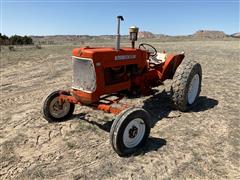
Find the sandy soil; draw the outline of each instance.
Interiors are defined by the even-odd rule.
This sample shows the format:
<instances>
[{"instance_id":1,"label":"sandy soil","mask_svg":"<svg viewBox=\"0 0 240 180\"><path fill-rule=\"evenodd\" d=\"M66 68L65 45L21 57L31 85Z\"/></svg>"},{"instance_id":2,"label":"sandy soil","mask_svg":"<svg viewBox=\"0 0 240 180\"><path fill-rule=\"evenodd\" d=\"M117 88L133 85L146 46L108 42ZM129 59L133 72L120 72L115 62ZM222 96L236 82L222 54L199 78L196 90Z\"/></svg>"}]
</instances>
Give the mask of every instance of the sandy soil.
<instances>
[{"instance_id":1,"label":"sandy soil","mask_svg":"<svg viewBox=\"0 0 240 180\"><path fill-rule=\"evenodd\" d=\"M150 137L145 147L133 156L126 158L121 158L113 151L109 142L109 133L111 122L114 118L111 114L106 114L102 112L85 107L77 107L71 120L59 123L49 124L40 114L43 97L54 90L59 89L68 89L71 85L71 46L45 46L41 49L29 48L18 49L12 53L6 48L1 51L1 99L0 103L1 119L0 125L1 153L0 163L1 167L0 174L0 179L108 179L112 178L145 179L240 179L240 149L239 110L240 98L239 94L240 80L240 42L234 41L196 41L189 42L153 43L159 50L165 49L170 52L180 52L184 50L188 59L195 59L201 63L203 70L203 76L202 91L197 106L187 113L182 113L173 109L169 99L168 91L171 81L167 81L165 86L159 87L156 95L129 100L125 99L122 101L145 107L151 113L154 126L151 131Z\"/></svg>"}]
</instances>

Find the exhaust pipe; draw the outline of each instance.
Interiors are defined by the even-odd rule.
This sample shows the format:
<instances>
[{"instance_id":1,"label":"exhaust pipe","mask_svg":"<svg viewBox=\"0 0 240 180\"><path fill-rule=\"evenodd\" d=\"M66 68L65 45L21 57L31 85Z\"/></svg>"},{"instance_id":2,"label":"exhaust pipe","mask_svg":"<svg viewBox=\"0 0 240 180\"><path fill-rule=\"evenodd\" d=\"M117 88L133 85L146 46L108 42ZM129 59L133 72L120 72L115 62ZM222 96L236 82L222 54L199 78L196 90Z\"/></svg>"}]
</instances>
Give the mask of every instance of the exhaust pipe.
<instances>
[{"instance_id":1,"label":"exhaust pipe","mask_svg":"<svg viewBox=\"0 0 240 180\"><path fill-rule=\"evenodd\" d=\"M118 50L120 49L120 21L124 21L124 20L123 16L117 16L117 27L116 42L115 49Z\"/></svg>"}]
</instances>

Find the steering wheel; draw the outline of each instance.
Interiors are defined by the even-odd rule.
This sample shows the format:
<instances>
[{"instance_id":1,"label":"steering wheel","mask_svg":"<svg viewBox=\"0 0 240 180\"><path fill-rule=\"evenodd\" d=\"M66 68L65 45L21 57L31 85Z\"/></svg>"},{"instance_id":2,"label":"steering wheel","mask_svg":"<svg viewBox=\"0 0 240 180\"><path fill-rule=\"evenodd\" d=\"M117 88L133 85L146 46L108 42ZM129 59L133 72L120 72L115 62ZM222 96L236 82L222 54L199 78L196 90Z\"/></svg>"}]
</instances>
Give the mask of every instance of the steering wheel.
<instances>
[{"instance_id":1,"label":"steering wheel","mask_svg":"<svg viewBox=\"0 0 240 180\"><path fill-rule=\"evenodd\" d=\"M141 43L139 46L139 49L148 51L149 52L151 57L153 57L157 55L157 51L156 48L149 44L145 43Z\"/></svg>"}]
</instances>

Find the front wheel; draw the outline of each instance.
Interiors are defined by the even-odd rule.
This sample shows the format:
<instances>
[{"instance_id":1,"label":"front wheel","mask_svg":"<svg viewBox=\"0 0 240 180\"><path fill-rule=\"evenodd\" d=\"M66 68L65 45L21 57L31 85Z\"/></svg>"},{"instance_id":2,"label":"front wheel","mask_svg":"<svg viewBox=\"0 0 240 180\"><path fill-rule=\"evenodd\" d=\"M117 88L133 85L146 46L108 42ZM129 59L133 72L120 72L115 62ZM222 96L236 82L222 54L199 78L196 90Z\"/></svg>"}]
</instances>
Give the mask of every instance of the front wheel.
<instances>
[{"instance_id":1,"label":"front wheel","mask_svg":"<svg viewBox=\"0 0 240 180\"><path fill-rule=\"evenodd\" d=\"M173 79L172 88L172 99L176 108L180 110L181 111L187 111L192 107L195 105L196 100L199 96L201 90L202 72L201 66L200 64L193 61L188 61L184 62L184 60L177 69L175 73Z\"/></svg>"},{"instance_id":2,"label":"front wheel","mask_svg":"<svg viewBox=\"0 0 240 180\"><path fill-rule=\"evenodd\" d=\"M60 91L55 91L53 92L47 96L43 103L42 112L44 118L49 122L58 122L66 119L72 116L75 106L75 105L67 101L65 101L61 103L59 99L60 93Z\"/></svg>"},{"instance_id":3,"label":"front wheel","mask_svg":"<svg viewBox=\"0 0 240 180\"><path fill-rule=\"evenodd\" d=\"M120 156L124 156L129 155L135 152L139 148L144 145L149 135L151 126L150 123L150 117L148 113L148 112L141 108L129 108L118 115L116 119L115 119L111 128L110 135L111 144L116 153Z\"/></svg>"}]
</instances>

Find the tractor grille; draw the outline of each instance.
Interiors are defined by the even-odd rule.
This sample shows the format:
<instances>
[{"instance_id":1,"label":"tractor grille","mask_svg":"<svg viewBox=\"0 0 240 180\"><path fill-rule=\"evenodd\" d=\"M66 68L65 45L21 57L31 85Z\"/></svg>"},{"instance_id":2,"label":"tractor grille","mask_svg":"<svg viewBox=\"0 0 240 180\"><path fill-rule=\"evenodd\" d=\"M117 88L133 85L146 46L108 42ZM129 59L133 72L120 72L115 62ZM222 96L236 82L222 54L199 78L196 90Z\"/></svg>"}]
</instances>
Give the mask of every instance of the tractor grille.
<instances>
[{"instance_id":1,"label":"tractor grille","mask_svg":"<svg viewBox=\"0 0 240 180\"><path fill-rule=\"evenodd\" d=\"M72 56L73 66L73 81L72 88L75 89L87 92L94 92L96 89L96 77L95 70L92 59L73 57Z\"/></svg>"}]
</instances>

